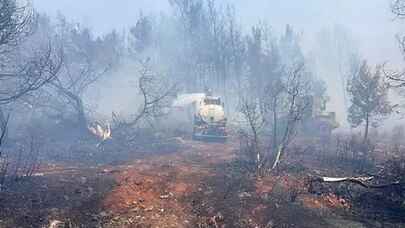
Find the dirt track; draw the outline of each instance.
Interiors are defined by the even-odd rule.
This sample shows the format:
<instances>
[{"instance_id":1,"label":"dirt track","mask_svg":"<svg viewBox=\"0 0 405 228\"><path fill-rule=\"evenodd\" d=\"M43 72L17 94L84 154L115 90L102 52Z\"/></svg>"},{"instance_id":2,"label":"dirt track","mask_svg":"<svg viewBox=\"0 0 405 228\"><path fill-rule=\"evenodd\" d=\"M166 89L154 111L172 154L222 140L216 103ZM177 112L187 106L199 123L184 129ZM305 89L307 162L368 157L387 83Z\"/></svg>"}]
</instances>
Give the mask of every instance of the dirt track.
<instances>
[{"instance_id":1,"label":"dirt track","mask_svg":"<svg viewBox=\"0 0 405 228\"><path fill-rule=\"evenodd\" d=\"M122 170L115 175L118 184L106 197L103 202L104 210L108 210L115 214L119 214L121 218L117 221L113 221L111 225L119 227L123 223L143 224L140 226L165 227L191 227L198 222L198 217L193 212L192 194L199 192L211 193L202 186L207 178L215 176L217 173L216 167L220 164L234 159L234 148L228 144L212 144L193 142L185 142L184 146L184 150L178 153L135 161L127 168Z\"/></svg>"},{"instance_id":2,"label":"dirt track","mask_svg":"<svg viewBox=\"0 0 405 228\"><path fill-rule=\"evenodd\" d=\"M204 191L200 186L205 179L214 176L216 172L215 167L219 164L234 159L234 148L229 144L210 144L186 141L182 141L182 148L179 152L156 155L144 156L144 158L117 165L86 167L80 167L57 165L44 165L32 180L18 183L2 195L0 200L3 204L3 210L0 210L0 227L37 227L44 226L51 221L67 222L73 226L90 227L193 227L198 219L192 211L192 202L187 199L193 192Z\"/></svg>"},{"instance_id":3,"label":"dirt track","mask_svg":"<svg viewBox=\"0 0 405 228\"><path fill-rule=\"evenodd\" d=\"M47 227L51 221L60 221L72 227L172 227L180 228L197 227L339 227L336 222L348 224L352 227L364 227L361 223L343 220L336 213L343 215L351 206L334 195L320 196L311 195L305 192L303 179L300 173L285 173L261 179L257 179L243 170L236 161L237 143L228 142L224 144L183 141L181 150L175 153L148 156L119 165L88 167L73 167L53 166L45 167L30 181L21 183L0 197L4 209L0 211L0 227Z\"/></svg>"}]
</instances>

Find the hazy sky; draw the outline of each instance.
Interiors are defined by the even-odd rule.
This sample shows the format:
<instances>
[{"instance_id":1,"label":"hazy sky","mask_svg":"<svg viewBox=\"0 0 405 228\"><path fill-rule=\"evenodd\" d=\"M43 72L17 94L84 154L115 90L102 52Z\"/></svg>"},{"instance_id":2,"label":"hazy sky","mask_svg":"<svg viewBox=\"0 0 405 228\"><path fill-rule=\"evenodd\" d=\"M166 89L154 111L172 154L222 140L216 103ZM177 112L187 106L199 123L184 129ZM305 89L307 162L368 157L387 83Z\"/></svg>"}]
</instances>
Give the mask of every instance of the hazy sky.
<instances>
[{"instance_id":1,"label":"hazy sky","mask_svg":"<svg viewBox=\"0 0 405 228\"><path fill-rule=\"evenodd\" d=\"M342 25L350 31L357 44L363 58L367 59L370 63L375 64L387 63L394 68L399 69L405 66L396 38L397 33L405 35L405 20L395 19L390 10L390 3L394 0L216 0L220 3L230 3L235 6L238 22L243 25L245 31L249 31L250 26L260 21L266 21L279 35L283 30L286 24L292 25L295 29L303 34L304 51L310 51L316 45L314 37L321 29L331 28L335 25ZM115 29L119 31L135 24L141 10L147 15L161 12L170 13L170 8L168 0L33 0L35 7L40 11L55 16L59 11L72 20L80 22L92 28L95 33L101 34ZM331 98L330 107L331 111L343 110L343 101L340 88L337 83L328 83ZM344 122L345 116L343 112L338 112L339 121Z\"/></svg>"},{"instance_id":2,"label":"hazy sky","mask_svg":"<svg viewBox=\"0 0 405 228\"><path fill-rule=\"evenodd\" d=\"M234 4L238 14L238 20L247 28L260 20L267 21L275 30L279 31L287 24L291 24L296 29L304 33L305 39L311 39L315 33L324 27L340 24L350 29L360 46L361 51L365 57L376 63L388 61L399 65L402 59L394 36L401 31L401 25L405 25L405 19L403 22L395 20L389 9L390 0L248 0L218 0L218 2L228 2ZM35 6L39 11L54 15L59 11L76 21L91 27L97 33L102 33L115 28L119 30L135 23L141 9L145 14L156 13L163 11L168 12L169 8L168 0L33 0Z\"/></svg>"}]
</instances>

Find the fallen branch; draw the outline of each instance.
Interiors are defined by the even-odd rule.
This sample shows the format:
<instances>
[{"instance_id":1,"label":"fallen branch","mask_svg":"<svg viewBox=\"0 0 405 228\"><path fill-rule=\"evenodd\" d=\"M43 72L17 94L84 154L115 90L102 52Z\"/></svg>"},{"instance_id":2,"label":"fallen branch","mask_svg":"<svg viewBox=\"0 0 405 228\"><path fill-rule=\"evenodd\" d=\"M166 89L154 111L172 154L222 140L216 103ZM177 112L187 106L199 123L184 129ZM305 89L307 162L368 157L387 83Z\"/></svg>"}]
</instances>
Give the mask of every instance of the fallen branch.
<instances>
[{"instance_id":1,"label":"fallen branch","mask_svg":"<svg viewBox=\"0 0 405 228\"><path fill-rule=\"evenodd\" d=\"M349 182L355 184L357 184L365 188L373 189L384 188L395 186L401 186L405 184L400 182L401 181L396 181L388 184L378 185L377 185L370 183L375 178L373 177L337 177L339 178L331 177L316 177L312 178L311 183L313 182L328 183L336 183Z\"/></svg>"}]
</instances>

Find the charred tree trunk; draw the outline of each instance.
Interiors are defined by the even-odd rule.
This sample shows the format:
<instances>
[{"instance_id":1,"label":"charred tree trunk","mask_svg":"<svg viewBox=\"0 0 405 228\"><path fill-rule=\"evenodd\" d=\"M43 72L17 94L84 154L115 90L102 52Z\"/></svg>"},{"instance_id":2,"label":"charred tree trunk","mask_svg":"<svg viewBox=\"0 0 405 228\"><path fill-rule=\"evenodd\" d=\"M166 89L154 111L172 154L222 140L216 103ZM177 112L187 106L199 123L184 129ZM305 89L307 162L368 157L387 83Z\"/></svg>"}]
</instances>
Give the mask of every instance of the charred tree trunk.
<instances>
[{"instance_id":1,"label":"charred tree trunk","mask_svg":"<svg viewBox=\"0 0 405 228\"><path fill-rule=\"evenodd\" d=\"M9 117L7 117L5 116L3 111L1 107L0 108L0 149L5 139L6 141L7 136L7 132L8 126ZM1 149L0 152L0 158L2 154L2 153Z\"/></svg>"},{"instance_id":2,"label":"charred tree trunk","mask_svg":"<svg viewBox=\"0 0 405 228\"><path fill-rule=\"evenodd\" d=\"M277 98L274 98L273 103L273 136L273 151L276 151L278 146L278 123L277 106Z\"/></svg>"},{"instance_id":3,"label":"charred tree trunk","mask_svg":"<svg viewBox=\"0 0 405 228\"><path fill-rule=\"evenodd\" d=\"M257 167L256 167L258 172L261 172L262 166L263 166L262 161L262 159L260 151L258 135L257 130L256 128L252 127L253 137L254 137L253 140L254 145L253 146L253 150L256 156L256 163Z\"/></svg>"},{"instance_id":4,"label":"charred tree trunk","mask_svg":"<svg viewBox=\"0 0 405 228\"><path fill-rule=\"evenodd\" d=\"M59 85L59 84L54 83L51 85L54 85L65 97L71 101L72 105L76 112L76 117L77 125L81 131L86 132L88 131L88 124L85 112L85 110L83 102L80 96Z\"/></svg>"},{"instance_id":5,"label":"charred tree trunk","mask_svg":"<svg viewBox=\"0 0 405 228\"><path fill-rule=\"evenodd\" d=\"M74 106L76 110L78 128L79 126L80 130L87 131L87 125L88 127L86 115L84 109L84 107L82 99L78 96L68 91L66 95L71 98L74 102Z\"/></svg>"},{"instance_id":6,"label":"charred tree trunk","mask_svg":"<svg viewBox=\"0 0 405 228\"><path fill-rule=\"evenodd\" d=\"M0 108L0 127L3 132L3 129L4 131L3 126L5 126L6 122L6 119L3 111L1 107Z\"/></svg>"},{"instance_id":7,"label":"charred tree trunk","mask_svg":"<svg viewBox=\"0 0 405 228\"><path fill-rule=\"evenodd\" d=\"M367 143L369 131L369 115L367 112L366 117L365 122L366 120L365 127L365 131L364 136L363 143Z\"/></svg>"},{"instance_id":8,"label":"charred tree trunk","mask_svg":"<svg viewBox=\"0 0 405 228\"><path fill-rule=\"evenodd\" d=\"M279 164L281 160L281 158L284 153L285 147L284 143L282 143L282 144L278 146L278 148L276 158L273 164L272 169L275 169Z\"/></svg>"}]
</instances>

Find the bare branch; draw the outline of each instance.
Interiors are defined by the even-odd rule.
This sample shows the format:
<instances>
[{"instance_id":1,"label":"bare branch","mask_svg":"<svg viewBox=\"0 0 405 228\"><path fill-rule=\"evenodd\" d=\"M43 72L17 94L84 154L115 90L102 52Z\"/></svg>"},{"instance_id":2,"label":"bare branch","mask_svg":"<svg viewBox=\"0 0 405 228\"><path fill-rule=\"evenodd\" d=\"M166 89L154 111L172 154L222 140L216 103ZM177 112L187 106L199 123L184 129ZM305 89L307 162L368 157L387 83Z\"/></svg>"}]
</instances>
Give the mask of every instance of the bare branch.
<instances>
[{"instance_id":1,"label":"bare branch","mask_svg":"<svg viewBox=\"0 0 405 228\"><path fill-rule=\"evenodd\" d=\"M0 105L8 104L15 101L25 95L29 93L37 90L46 84L49 83L56 78L62 65L63 59L63 54L61 50L56 50L49 44L46 50L43 52L40 51L33 56L27 63L23 64L17 72L13 73L4 73L0 74L0 77L7 81L7 88L0 88Z\"/></svg>"},{"instance_id":2,"label":"bare branch","mask_svg":"<svg viewBox=\"0 0 405 228\"><path fill-rule=\"evenodd\" d=\"M145 62L141 62L141 68L139 71L140 77L138 80L138 88L143 100L141 108L132 121L120 124L124 126L132 127L137 125L141 119L146 118L155 118L163 115L164 108L169 106L169 99L173 97L177 91L177 85L173 84L168 86L163 82L161 78L157 78L155 74L151 72L150 67L147 61Z\"/></svg>"},{"instance_id":3,"label":"bare branch","mask_svg":"<svg viewBox=\"0 0 405 228\"><path fill-rule=\"evenodd\" d=\"M14 46L18 44L21 40L26 37L32 33L32 25L35 19L34 11L29 5L19 6L16 0L1 0L0 3L0 48L4 49L6 45Z\"/></svg>"}]
</instances>

